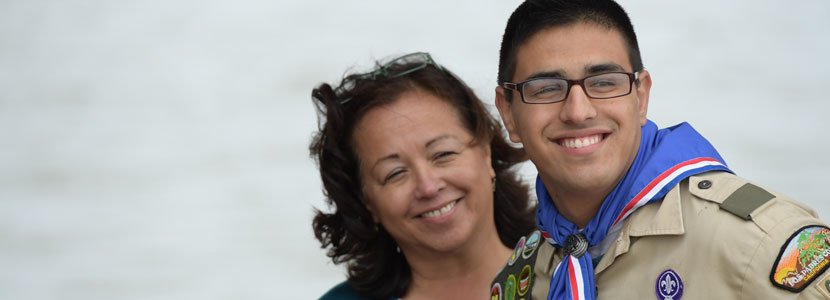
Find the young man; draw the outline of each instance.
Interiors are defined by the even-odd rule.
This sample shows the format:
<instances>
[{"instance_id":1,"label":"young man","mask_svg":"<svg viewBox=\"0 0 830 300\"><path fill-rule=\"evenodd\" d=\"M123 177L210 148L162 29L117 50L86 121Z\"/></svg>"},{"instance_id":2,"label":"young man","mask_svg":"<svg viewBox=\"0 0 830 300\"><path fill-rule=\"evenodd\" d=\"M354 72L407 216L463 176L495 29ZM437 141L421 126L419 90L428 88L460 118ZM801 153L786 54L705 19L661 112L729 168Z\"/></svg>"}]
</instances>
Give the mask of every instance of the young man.
<instances>
[{"instance_id":1,"label":"young man","mask_svg":"<svg viewBox=\"0 0 830 300\"><path fill-rule=\"evenodd\" d=\"M515 256L493 284L493 293L509 299L513 296L526 297L528 291L537 299L699 299L830 299L830 229L816 217L814 210L732 174L714 147L686 123L660 130L646 118L652 77L643 67L634 30L625 11L612 0L529 0L520 5L508 20L501 47L496 104L512 141L522 144L539 172L536 183L539 206L536 219L545 241L539 245L521 242L517 252L522 262L515 264Z\"/></svg>"}]
</instances>

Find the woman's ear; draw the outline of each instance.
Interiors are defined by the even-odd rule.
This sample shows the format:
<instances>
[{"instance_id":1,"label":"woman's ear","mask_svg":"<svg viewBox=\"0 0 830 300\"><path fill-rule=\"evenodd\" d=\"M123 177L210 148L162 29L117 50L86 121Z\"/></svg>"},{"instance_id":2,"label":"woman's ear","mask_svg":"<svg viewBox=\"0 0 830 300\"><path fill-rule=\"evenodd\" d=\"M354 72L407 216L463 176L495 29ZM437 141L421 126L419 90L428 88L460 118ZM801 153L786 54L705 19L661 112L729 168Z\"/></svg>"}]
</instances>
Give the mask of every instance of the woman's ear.
<instances>
[{"instance_id":1,"label":"woman's ear","mask_svg":"<svg viewBox=\"0 0 830 300\"><path fill-rule=\"evenodd\" d=\"M376 215L373 211L370 205L366 204L364 204L365 207L372 217L372 219L375 224L379 224L380 222Z\"/></svg>"}]
</instances>

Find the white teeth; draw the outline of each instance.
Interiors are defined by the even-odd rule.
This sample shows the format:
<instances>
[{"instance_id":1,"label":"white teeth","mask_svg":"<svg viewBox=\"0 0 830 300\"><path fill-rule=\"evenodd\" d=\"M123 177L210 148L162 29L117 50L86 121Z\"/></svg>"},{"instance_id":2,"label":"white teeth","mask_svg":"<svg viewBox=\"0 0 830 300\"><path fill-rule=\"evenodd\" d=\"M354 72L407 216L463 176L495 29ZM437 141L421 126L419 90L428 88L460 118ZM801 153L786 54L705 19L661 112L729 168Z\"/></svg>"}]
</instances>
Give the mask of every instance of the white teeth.
<instances>
[{"instance_id":1,"label":"white teeth","mask_svg":"<svg viewBox=\"0 0 830 300\"><path fill-rule=\"evenodd\" d=\"M565 147L574 149L579 148L586 147L598 143L601 139L601 134L579 138L574 138L562 139L560 144Z\"/></svg>"},{"instance_id":2,"label":"white teeth","mask_svg":"<svg viewBox=\"0 0 830 300\"><path fill-rule=\"evenodd\" d=\"M451 210L454 206L456 202L457 201L453 201L442 207L438 209L424 213L424 214L421 215L426 218L432 218L441 216L445 214Z\"/></svg>"}]
</instances>

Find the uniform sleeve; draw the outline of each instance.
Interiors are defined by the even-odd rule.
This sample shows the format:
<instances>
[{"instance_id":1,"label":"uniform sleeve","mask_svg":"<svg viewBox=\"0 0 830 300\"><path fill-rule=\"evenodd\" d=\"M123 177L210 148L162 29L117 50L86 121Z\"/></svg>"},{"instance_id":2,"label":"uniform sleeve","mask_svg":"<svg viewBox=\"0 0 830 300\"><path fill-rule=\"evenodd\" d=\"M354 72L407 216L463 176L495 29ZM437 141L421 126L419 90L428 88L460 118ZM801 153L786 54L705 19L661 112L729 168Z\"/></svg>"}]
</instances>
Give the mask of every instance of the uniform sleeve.
<instances>
[{"instance_id":1,"label":"uniform sleeve","mask_svg":"<svg viewBox=\"0 0 830 300\"><path fill-rule=\"evenodd\" d=\"M830 236L830 228L818 219L812 210L792 200L777 197L752 213L752 219L765 233L765 237L758 242L756 249L750 249L745 253L735 253L735 255L750 255L751 259L743 275L744 283L740 294L742 299L830 299Z\"/></svg>"}]
</instances>

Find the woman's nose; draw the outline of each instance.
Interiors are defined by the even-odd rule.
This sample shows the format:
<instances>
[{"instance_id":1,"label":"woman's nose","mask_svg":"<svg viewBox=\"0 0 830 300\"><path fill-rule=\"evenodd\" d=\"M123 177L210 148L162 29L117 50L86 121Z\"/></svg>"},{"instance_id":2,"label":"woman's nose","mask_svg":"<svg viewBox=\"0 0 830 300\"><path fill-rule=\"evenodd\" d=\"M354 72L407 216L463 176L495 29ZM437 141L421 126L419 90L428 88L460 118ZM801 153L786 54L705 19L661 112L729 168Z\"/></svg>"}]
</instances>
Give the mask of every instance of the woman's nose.
<instances>
[{"instance_id":1,"label":"woman's nose","mask_svg":"<svg viewBox=\"0 0 830 300\"><path fill-rule=\"evenodd\" d=\"M433 198L438 195L441 190L446 186L446 183L441 176L439 172L430 168L424 168L424 169L417 171L415 196L419 199L428 199Z\"/></svg>"}]
</instances>

